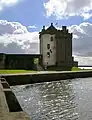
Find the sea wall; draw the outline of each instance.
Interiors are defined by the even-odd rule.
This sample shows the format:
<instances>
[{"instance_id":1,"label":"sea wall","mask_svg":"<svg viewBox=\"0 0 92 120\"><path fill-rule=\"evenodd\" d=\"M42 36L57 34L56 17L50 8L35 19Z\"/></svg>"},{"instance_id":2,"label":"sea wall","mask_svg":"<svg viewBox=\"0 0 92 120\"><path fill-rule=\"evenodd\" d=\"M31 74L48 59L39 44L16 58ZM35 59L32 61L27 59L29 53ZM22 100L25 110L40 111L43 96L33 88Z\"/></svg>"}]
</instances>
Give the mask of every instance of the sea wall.
<instances>
[{"instance_id":1,"label":"sea wall","mask_svg":"<svg viewBox=\"0 0 92 120\"><path fill-rule=\"evenodd\" d=\"M92 77L92 71L80 71L76 72L76 71L74 72L68 71L66 72L42 72L32 73L18 74L5 74L0 76L3 77L7 80L8 84L9 82L9 85L13 86L18 85L31 84L35 83L46 82L60 80L70 79L77 78Z\"/></svg>"}]
</instances>

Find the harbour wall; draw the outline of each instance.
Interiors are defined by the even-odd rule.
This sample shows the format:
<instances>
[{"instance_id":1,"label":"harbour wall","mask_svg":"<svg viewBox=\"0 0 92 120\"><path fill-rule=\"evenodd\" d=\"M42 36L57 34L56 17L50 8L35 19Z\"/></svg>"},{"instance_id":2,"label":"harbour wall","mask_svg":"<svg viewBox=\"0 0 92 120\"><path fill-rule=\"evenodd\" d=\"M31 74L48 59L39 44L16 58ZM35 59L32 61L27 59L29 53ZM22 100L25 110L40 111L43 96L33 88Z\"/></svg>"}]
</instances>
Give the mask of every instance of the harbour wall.
<instances>
[{"instance_id":1,"label":"harbour wall","mask_svg":"<svg viewBox=\"0 0 92 120\"><path fill-rule=\"evenodd\" d=\"M3 77L6 79L10 86L21 85L30 84L43 82L47 82L61 80L69 79L80 78L88 77L92 77L92 71L76 71L72 72L72 71L55 72L51 71L53 72L48 71L50 72L46 71L48 72L44 72L30 73L15 74L4 74L0 76Z\"/></svg>"}]
</instances>

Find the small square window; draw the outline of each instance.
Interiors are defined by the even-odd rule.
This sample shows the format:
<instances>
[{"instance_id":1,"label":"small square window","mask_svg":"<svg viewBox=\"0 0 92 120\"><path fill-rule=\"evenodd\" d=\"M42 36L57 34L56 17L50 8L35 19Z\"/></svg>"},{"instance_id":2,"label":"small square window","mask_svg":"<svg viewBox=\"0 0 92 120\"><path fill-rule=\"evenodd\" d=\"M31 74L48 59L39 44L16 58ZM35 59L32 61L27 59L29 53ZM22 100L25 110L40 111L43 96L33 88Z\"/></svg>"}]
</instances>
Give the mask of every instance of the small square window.
<instances>
[{"instance_id":1,"label":"small square window","mask_svg":"<svg viewBox=\"0 0 92 120\"><path fill-rule=\"evenodd\" d=\"M50 49L50 44L47 44L47 49Z\"/></svg>"},{"instance_id":2,"label":"small square window","mask_svg":"<svg viewBox=\"0 0 92 120\"><path fill-rule=\"evenodd\" d=\"M50 52L47 52L47 56L50 57Z\"/></svg>"},{"instance_id":3,"label":"small square window","mask_svg":"<svg viewBox=\"0 0 92 120\"><path fill-rule=\"evenodd\" d=\"M53 37L51 37L51 41L53 41Z\"/></svg>"}]
</instances>

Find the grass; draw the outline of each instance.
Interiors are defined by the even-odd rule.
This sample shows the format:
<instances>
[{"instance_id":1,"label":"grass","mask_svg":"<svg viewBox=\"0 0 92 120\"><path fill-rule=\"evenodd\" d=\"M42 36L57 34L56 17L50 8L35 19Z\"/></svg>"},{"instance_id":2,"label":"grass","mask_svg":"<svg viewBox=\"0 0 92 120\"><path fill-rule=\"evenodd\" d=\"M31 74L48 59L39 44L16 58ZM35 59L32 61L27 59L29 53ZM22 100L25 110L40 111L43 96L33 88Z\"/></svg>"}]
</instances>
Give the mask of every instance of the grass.
<instances>
[{"instance_id":1,"label":"grass","mask_svg":"<svg viewBox=\"0 0 92 120\"><path fill-rule=\"evenodd\" d=\"M23 73L31 73L36 72L38 71L28 70L0 70L0 74L10 74Z\"/></svg>"},{"instance_id":2,"label":"grass","mask_svg":"<svg viewBox=\"0 0 92 120\"><path fill-rule=\"evenodd\" d=\"M77 67L72 67L72 70L70 71L78 71L83 70Z\"/></svg>"},{"instance_id":3,"label":"grass","mask_svg":"<svg viewBox=\"0 0 92 120\"><path fill-rule=\"evenodd\" d=\"M83 69L76 67L72 67L72 70L70 71L78 71L83 70L87 71L88 70L92 70L92 69Z\"/></svg>"},{"instance_id":4,"label":"grass","mask_svg":"<svg viewBox=\"0 0 92 120\"><path fill-rule=\"evenodd\" d=\"M11 74L24 73L34 73L39 71L29 70L12 70L6 69L8 70L0 70L0 74ZM76 71L85 70L89 70L87 69L81 69L77 67L72 67L71 71ZM92 70L91 68L90 70Z\"/></svg>"}]
</instances>

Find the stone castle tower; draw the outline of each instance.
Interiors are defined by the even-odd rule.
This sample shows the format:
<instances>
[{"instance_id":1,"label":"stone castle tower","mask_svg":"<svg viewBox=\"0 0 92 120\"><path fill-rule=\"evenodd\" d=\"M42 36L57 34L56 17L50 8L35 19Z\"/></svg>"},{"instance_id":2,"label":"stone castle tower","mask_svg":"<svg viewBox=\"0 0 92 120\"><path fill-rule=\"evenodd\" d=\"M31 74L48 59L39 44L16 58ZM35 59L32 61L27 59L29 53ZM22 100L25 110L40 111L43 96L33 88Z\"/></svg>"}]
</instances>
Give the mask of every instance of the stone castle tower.
<instances>
[{"instance_id":1,"label":"stone castle tower","mask_svg":"<svg viewBox=\"0 0 92 120\"><path fill-rule=\"evenodd\" d=\"M42 56L42 65L47 67L48 69L61 70L66 70L71 69L74 63L72 55L72 33L69 33L67 28L65 27L67 26L62 26L62 30L57 30L53 25L53 23L51 23L51 26L46 29L45 30L45 26L43 26L43 28L41 32L39 33L40 35L39 34L40 42L40 53Z\"/></svg>"}]
</instances>

